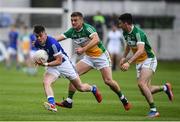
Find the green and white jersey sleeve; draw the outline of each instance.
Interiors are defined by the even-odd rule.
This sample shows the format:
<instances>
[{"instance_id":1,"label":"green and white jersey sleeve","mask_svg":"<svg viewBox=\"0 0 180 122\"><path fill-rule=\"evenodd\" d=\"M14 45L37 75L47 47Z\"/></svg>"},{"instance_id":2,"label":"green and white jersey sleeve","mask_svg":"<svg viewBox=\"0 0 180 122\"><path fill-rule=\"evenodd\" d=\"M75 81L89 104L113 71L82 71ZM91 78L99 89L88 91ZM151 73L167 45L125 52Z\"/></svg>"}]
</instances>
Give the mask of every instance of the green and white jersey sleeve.
<instances>
[{"instance_id":1,"label":"green and white jersey sleeve","mask_svg":"<svg viewBox=\"0 0 180 122\"><path fill-rule=\"evenodd\" d=\"M92 35L97 33L95 28L90 25L86 23L84 23L82 28L78 31L77 31L73 28L71 28L68 30L63 34L65 38L70 38L77 44L81 46L85 46L90 40ZM90 56L96 56L94 57L101 55L104 51L105 53L105 49L104 46L103 46L101 41L99 41L98 45L96 45L86 51L86 54Z\"/></svg>"},{"instance_id":2,"label":"green and white jersey sleeve","mask_svg":"<svg viewBox=\"0 0 180 122\"><path fill-rule=\"evenodd\" d=\"M91 40L89 40L91 36L95 33L97 33L95 29L95 28L88 24L84 23L82 28L78 31L77 31L73 28L71 28L67 31L64 33L64 37L66 38L70 38L77 44L81 46L85 43L89 41Z\"/></svg>"},{"instance_id":3,"label":"green and white jersey sleeve","mask_svg":"<svg viewBox=\"0 0 180 122\"><path fill-rule=\"evenodd\" d=\"M132 32L129 33L125 32L123 34L127 43L128 46L131 47L132 52L135 54L137 50L137 45L140 44L144 44L145 49L142 55L137 58L136 63L142 62L143 61L148 58L154 58L155 56L153 51L149 42L150 41L145 32L141 29L135 26L134 27L132 31Z\"/></svg>"}]
</instances>

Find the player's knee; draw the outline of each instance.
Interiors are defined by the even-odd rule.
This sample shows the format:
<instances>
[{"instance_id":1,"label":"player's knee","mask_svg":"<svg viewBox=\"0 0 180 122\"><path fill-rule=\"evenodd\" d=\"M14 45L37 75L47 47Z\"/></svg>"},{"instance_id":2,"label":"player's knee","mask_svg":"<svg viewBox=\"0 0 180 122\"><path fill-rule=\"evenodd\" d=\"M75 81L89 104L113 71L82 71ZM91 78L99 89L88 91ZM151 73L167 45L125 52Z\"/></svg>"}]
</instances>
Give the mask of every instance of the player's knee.
<instances>
[{"instance_id":1,"label":"player's knee","mask_svg":"<svg viewBox=\"0 0 180 122\"><path fill-rule=\"evenodd\" d=\"M111 81L113 80L109 78L105 78L104 81L105 84L109 86L111 85L113 81Z\"/></svg>"},{"instance_id":2,"label":"player's knee","mask_svg":"<svg viewBox=\"0 0 180 122\"><path fill-rule=\"evenodd\" d=\"M143 82L138 82L138 86L139 88L143 88L146 84Z\"/></svg>"},{"instance_id":3,"label":"player's knee","mask_svg":"<svg viewBox=\"0 0 180 122\"><path fill-rule=\"evenodd\" d=\"M52 84L49 82L44 80L43 83L44 86L50 86Z\"/></svg>"}]
</instances>

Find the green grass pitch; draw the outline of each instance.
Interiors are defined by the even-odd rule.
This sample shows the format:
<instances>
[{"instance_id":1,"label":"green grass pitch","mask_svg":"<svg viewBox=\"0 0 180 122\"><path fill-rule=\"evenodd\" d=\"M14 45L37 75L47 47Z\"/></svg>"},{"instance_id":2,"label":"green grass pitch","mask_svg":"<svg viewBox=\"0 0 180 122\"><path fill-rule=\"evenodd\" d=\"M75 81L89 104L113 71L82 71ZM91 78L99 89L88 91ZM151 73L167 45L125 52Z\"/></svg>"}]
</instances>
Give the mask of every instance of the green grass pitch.
<instances>
[{"instance_id":1,"label":"green grass pitch","mask_svg":"<svg viewBox=\"0 0 180 122\"><path fill-rule=\"evenodd\" d=\"M166 94L163 92L154 95L155 103L160 114L160 118L151 119L146 117L149 109L148 105L144 98L141 94L137 86L136 79L135 67L131 66L130 70L126 72L121 72L120 70L113 72L114 79L118 81L123 92L127 97L131 103L132 103L133 107L130 111L126 112L122 105L119 101L117 96L104 84L101 77L100 72L93 70L82 76L81 77L82 81L97 85L102 93L103 99L102 103L97 103L94 97L91 93L85 93L77 92L74 97L74 101L73 108L71 109L62 108L58 107L58 112L56 113L51 112L44 109L43 103L46 99L43 89L42 83L43 75L43 68L39 68L37 76L28 76L22 72L18 71L14 68L7 70L1 62L0 67L0 121L61 121L119 121L133 121L131 120L140 121L146 120L149 121L161 121L174 120L172 121L180 120L180 67L180 62L174 62L159 62L156 74L154 75L152 83L157 85L160 84L165 83L165 80L170 81L173 87L175 98L173 102L169 101ZM67 92L68 86L69 81L60 77L53 86L55 94L56 101L60 101L67 96Z\"/></svg>"}]
</instances>

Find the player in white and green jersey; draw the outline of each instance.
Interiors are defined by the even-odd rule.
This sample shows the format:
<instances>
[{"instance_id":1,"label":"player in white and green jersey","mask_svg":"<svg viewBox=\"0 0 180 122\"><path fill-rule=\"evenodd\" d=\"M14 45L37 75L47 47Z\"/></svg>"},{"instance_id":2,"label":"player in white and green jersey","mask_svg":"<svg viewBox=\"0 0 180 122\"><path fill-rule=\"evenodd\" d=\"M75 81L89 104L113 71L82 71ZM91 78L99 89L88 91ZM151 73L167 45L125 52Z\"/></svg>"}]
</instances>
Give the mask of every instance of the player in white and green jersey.
<instances>
[{"instance_id":1,"label":"player in white and green jersey","mask_svg":"<svg viewBox=\"0 0 180 122\"><path fill-rule=\"evenodd\" d=\"M122 93L118 84L115 80L112 79L111 63L109 55L105 48L100 40L95 28L88 24L83 22L83 17L82 13L78 12L73 12L71 15L71 20L72 28L71 28L64 33L57 37L57 40L61 41L67 38L71 38L75 43L79 45L79 47L75 49L75 52L79 55L84 54L85 52L84 58L81 60L76 64L76 68L80 76L81 75L85 73L94 68L100 70L103 79L105 84L107 85L116 93L123 104L125 110L129 110L131 107L131 105L126 98ZM62 102L56 104L63 107L72 108L72 99L74 94L76 90L72 84L70 84L69 87L69 91L68 98Z\"/></svg>"},{"instance_id":2,"label":"player in white and green jersey","mask_svg":"<svg viewBox=\"0 0 180 122\"><path fill-rule=\"evenodd\" d=\"M82 30L78 31L77 31L73 28L71 28L63 34L64 38L70 38L78 45L83 47L88 44L91 40L91 38L90 38L93 34L97 33L95 29L95 28L90 25L86 23L83 23L83 25ZM106 50L103 45L101 40L100 42L99 40L98 44L95 45L90 48L88 48L85 52L85 54L91 57L98 57L102 55Z\"/></svg>"},{"instance_id":3,"label":"player in white and green jersey","mask_svg":"<svg viewBox=\"0 0 180 122\"><path fill-rule=\"evenodd\" d=\"M121 29L122 27L124 37L126 41L127 45L125 50L124 53L123 57L120 62L120 67L123 71L127 71L130 66L131 63L135 62L136 64L137 75L138 85L140 90L145 97L150 107L150 111L148 114L149 117L156 117L160 116L160 115L155 106L152 94L155 93L159 92L164 90L165 92L168 96L171 101L173 100L173 95L171 85L170 83L165 83L165 84L161 86L157 86L151 85L151 78L156 69L157 65L157 60L155 55L150 45L149 40L145 32L141 29L133 24L133 22L132 15L128 13L124 13L126 14L122 14L119 18L119 25ZM133 53L133 55L130 59L126 60L126 57L130 51L130 49Z\"/></svg>"}]
</instances>

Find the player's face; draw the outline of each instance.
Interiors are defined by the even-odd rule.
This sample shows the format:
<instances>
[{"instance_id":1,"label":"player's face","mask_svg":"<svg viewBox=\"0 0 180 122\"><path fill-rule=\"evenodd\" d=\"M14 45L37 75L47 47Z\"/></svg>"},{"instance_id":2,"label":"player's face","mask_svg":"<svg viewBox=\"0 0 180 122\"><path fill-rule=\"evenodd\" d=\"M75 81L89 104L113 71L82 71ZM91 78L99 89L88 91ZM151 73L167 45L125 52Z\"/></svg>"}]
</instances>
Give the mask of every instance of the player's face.
<instances>
[{"instance_id":1,"label":"player's face","mask_svg":"<svg viewBox=\"0 0 180 122\"><path fill-rule=\"evenodd\" d=\"M127 23L123 23L120 19L119 22L119 26L123 31L127 31Z\"/></svg>"},{"instance_id":2,"label":"player's face","mask_svg":"<svg viewBox=\"0 0 180 122\"><path fill-rule=\"evenodd\" d=\"M119 22L119 27L123 29L124 25L122 24L124 24L120 19Z\"/></svg>"},{"instance_id":3,"label":"player's face","mask_svg":"<svg viewBox=\"0 0 180 122\"><path fill-rule=\"evenodd\" d=\"M71 23L73 28L77 30L81 29L83 22L83 21L82 17L76 16L75 17L71 17Z\"/></svg>"},{"instance_id":4,"label":"player's face","mask_svg":"<svg viewBox=\"0 0 180 122\"><path fill-rule=\"evenodd\" d=\"M113 32L114 31L118 30L117 29L117 28L114 24L112 27Z\"/></svg>"},{"instance_id":5,"label":"player's face","mask_svg":"<svg viewBox=\"0 0 180 122\"><path fill-rule=\"evenodd\" d=\"M44 45L46 41L47 37L47 34L44 32L40 32L42 33L36 34L35 35L40 45Z\"/></svg>"}]
</instances>

